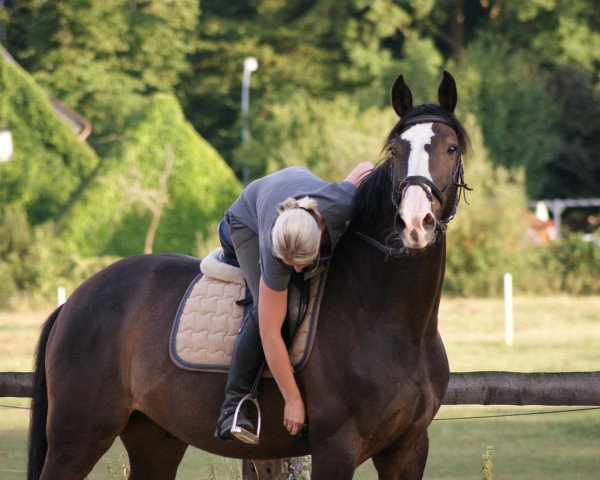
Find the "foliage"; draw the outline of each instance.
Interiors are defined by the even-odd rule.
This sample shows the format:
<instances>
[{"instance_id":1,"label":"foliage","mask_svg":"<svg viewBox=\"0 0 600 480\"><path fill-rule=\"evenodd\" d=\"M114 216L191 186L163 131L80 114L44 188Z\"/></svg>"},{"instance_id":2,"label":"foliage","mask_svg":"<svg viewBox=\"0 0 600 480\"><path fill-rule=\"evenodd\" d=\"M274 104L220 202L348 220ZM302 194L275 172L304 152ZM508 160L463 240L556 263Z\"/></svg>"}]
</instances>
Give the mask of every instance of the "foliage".
<instances>
[{"instance_id":1,"label":"foliage","mask_svg":"<svg viewBox=\"0 0 600 480\"><path fill-rule=\"evenodd\" d=\"M101 150L103 144L119 135L131 110L138 107L142 96L158 91L171 92L188 66L187 56L195 46L194 38L199 12L198 2L194 0L105 0L101 1L77 0L54 2L43 0L24 0L18 7L13 9L9 29L13 34L11 38L19 59L42 85L91 121L94 127L92 143Z\"/></svg>"},{"instance_id":2,"label":"foliage","mask_svg":"<svg viewBox=\"0 0 600 480\"><path fill-rule=\"evenodd\" d=\"M22 205L4 205L0 211L0 303L6 303L15 294L25 295L33 300L54 298L57 286L64 286L69 292L91 275L114 261L114 257L82 259L77 253L67 251L61 241L54 237L55 226L51 223L35 226L29 224L26 212Z\"/></svg>"},{"instance_id":3,"label":"foliage","mask_svg":"<svg viewBox=\"0 0 600 480\"><path fill-rule=\"evenodd\" d=\"M122 452L119 457L118 461L119 465L119 470L115 470L110 459L106 460L107 471L108 475L111 480L125 480L129 478L130 471L131 471L128 458L125 452Z\"/></svg>"},{"instance_id":4,"label":"foliage","mask_svg":"<svg viewBox=\"0 0 600 480\"><path fill-rule=\"evenodd\" d=\"M204 253L216 244L215 223L240 189L217 153L196 136L174 103L176 96L192 125L240 172L248 164L253 177L290 164L305 164L328 180L340 180L359 161L376 160L384 134L396 121L389 107L389 88L398 73L404 73L417 103L433 100L442 68L449 68L459 81L459 118L474 115L483 132L478 144L487 146L486 160L477 159L468 166L471 183L479 189L470 197L497 212L497 222L482 209L462 208L448 236L456 234L465 256L463 265L451 243L447 288L454 293L491 293L498 292L502 268L510 268L517 282L528 277L532 263L556 273L560 268L544 256L545 249L526 250L518 238L521 201L524 206L523 181L529 197L593 196L598 192L598 78L599 55L598 10L593 0L538 0L524 4L519 0L380 0L202 1L190 0L64 0L26 0L5 3L2 12L8 49L43 87L92 121L91 149L80 143L55 116L45 94L20 68L0 62L0 126L9 125L17 147L13 162L0 165L0 203L21 212L32 244L29 252L11 258L35 258L35 237L59 235L57 248L46 245L56 262L71 265L63 256L120 255L141 252L147 235L159 219L153 250ZM250 143L239 147L239 104L242 64L245 56L257 57L260 69L251 76ZM35 285L43 273L29 274L4 252L0 265L5 290ZM571 273L559 287L574 291L589 291L589 287L576 287ZM158 197L161 173L168 181L168 195ZM504 186L488 194L490 180ZM174 157L173 171L165 176L170 156ZM567 270L569 259L558 253ZM220 177L229 187L219 190ZM524 286L541 284L529 279Z\"/></svg>"},{"instance_id":5,"label":"foliage","mask_svg":"<svg viewBox=\"0 0 600 480\"><path fill-rule=\"evenodd\" d=\"M258 58L259 70L251 76L251 118L268 115L271 105L284 103L301 90L310 98L331 99L340 91L350 95L371 88L388 90L398 71L396 61L401 51L402 42L397 37L398 27L409 31L410 8L423 2L396 2L389 0L369 2L354 0L321 0L313 2L298 0L283 2L277 0L247 1L236 2L235 6L218 1L209 0L202 3L198 48L193 57L194 70L182 83L179 91L186 115L201 133L228 158L239 142L239 100L243 59L250 55ZM411 44L419 44L419 35L411 35ZM386 41L394 46L388 48L383 45ZM431 46L431 40L426 38L425 43ZM431 64L425 60L425 70ZM410 63L417 70L419 64ZM204 114L208 108L212 115ZM378 94L376 103L382 98Z\"/></svg>"},{"instance_id":6,"label":"foliage","mask_svg":"<svg viewBox=\"0 0 600 480\"><path fill-rule=\"evenodd\" d=\"M538 293L542 292L552 294L558 292L564 292L577 295L586 294L600 294L600 278L598 274L600 270L600 241L584 241L578 234L571 234L559 241L550 243L529 251L529 264L532 274L527 275L518 283L519 290Z\"/></svg>"},{"instance_id":7,"label":"foliage","mask_svg":"<svg viewBox=\"0 0 600 480\"><path fill-rule=\"evenodd\" d=\"M291 460L288 466L288 475L287 480L311 480L312 460L311 456L305 456L303 457L297 457L289 460Z\"/></svg>"},{"instance_id":8,"label":"foliage","mask_svg":"<svg viewBox=\"0 0 600 480\"><path fill-rule=\"evenodd\" d=\"M361 111L350 97L340 95L333 100L319 100L312 97L305 91L298 91L285 102L273 104L266 115L256 121L256 134L248 144L236 151L235 164L239 169L244 165L250 166L252 176L257 177L271 171L293 165L304 165L323 178L332 181L342 181L358 162L370 161L377 162L377 153L382 149L385 134L393 125L395 120L389 108L384 112L374 108Z\"/></svg>"},{"instance_id":9,"label":"foliage","mask_svg":"<svg viewBox=\"0 0 600 480\"><path fill-rule=\"evenodd\" d=\"M113 145L111 157L106 159L95 180L89 187L62 226L60 236L70 250L78 251L83 255L128 255L142 252L151 214L133 201L139 195L137 181L146 190L158 189L160 176L170 156L175 160L168 187L169 200L164 208L154 243L154 251L195 254L198 238L206 238L240 190L240 185L217 152L204 141L185 120L177 102L173 97L161 94L149 99L144 109L132 116L127 129L123 134L127 141Z\"/></svg>"},{"instance_id":10,"label":"foliage","mask_svg":"<svg viewBox=\"0 0 600 480\"><path fill-rule=\"evenodd\" d=\"M559 110L555 99L548 87L548 81L545 75L528 62L523 53L512 51L505 46L482 40L471 45L467 50L457 73L457 81L461 87L462 100L460 104L461 109L475 114L480 123L484 136L484 142L490 153L490 158L494 164L510 168L525 168L528 195L535 197L539 194L539 176L560 145L561 138L557 127Z\"/></svg>"},{"instance_id":11,"label":"foliage","mask_svg":"<svg viewBox=\"0 0 600 480\"><path fill-rule=\"evenodd\" d=\"M480 131L471 116L466 123L473 143L474 157L467 162L465 178L474 189L467 197L470 205L461 205L456 217L449 226L447 235L448 247L444 290L451 295L472 296L500 295L502 291L502 275L508 271L513 274L515 291L519 294L555 294L559 292L591 295L600 293L600 243L596 240L584 242L579 235L572 234L561 240L538 246L527 245L526 239L527 225L523 176L511 174L502 167L494 167L489 160Z\"/></svg>"},{"instance_id":12,"label":"foliage","mask_svg":"<svg viewBox=\"0 0 600 480\"><path fill-rule=\"evenodd\" d=\"M13 136L14 154L11 162L0 164L0 204L22 205L26 210L28 219L32 224L37 225L56 217L73 203L99 163L99 159L87 145L78 141L76 136L67 124L57 117L46 94L22 69L0 57L0 103L6 111L0 121L9 128Z\"/></svg>"},{"instance_id":13,"label":"foliage","mask_svg":"<svg viewBox=\"0 0 600 480\"><path fill-rule=\"evenodd\" d=\"M514 269L517 259L516 254L522 249L526 228L525 207L526 203L522 175L511 175L504 167L494 167L489 159L487 151L484 146L481 131L471 115L464 124L470 133L474 155L467 161L465 179L475 189L467 194L469 205L461 205L455 218L449 226L447 235L448 247L445 288L448 293L463 295L495 295L501 291L501 279L504 272Z\"/></svg>"},{"instance_id":14,"label":"foliage","mask_svg":"<svg viewBox=\"0 0 600 480\"><path fill-rule=\"evenodd\" d=\"M482 470L483 480L492 480L492 471L493 467L492 458L492 453L493 446L487 445L484 448L484 452L482 455Z\"/></svg>"},{"instance_id":15,"label":"foliage","mask_svg":"<svg viewBox=\"0 0 600 480\"><path fill-rule=\"evenodd\" d=\"M538 198L576 198L595 197L599 196L600 176L600 162L598 162L598 153L600 149L600 124L597 120L600 116L600 91L594 90L592 76L571 67L565 67L555 70L550 79L549 87L563 114L554 130L560 132L562 139L560 147L548 156L549 160L538 173L535 184Z\"/></svg>"},{"instance_id":16,"label":"foliage","mask_svg":"<svg viewBox=\"0 0 600 480\"><path fill-rule=\"evenodd\" d=\"M600 61L600 33L598 29L599 15L596 2L585 0L540 0L525 2L518 0L493 0L488 2L490 14L490 29L497 37L517 48L527 49L542 63L554 65L573 65L589 73L596 72Z\"/></svg>"}]
</instances>

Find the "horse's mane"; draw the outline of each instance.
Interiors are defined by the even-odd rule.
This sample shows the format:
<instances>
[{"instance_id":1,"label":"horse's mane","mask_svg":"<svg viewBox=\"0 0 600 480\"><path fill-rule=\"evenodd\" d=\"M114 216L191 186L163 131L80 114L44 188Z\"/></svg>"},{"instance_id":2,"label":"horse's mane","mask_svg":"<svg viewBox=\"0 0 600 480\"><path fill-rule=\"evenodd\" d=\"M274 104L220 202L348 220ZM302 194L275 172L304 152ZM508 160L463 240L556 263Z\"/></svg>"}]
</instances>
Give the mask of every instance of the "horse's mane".
<instances>
[{"instance_id":1,"label":"horse's mane","mask_svg":"<svg viewBox=\"0 0 600 480\"><path fill-rule=\"evenodd\" d=\"M456 132L461 153L468 153L470 149L470 143L468 135L465 129L452 112L434 104L424 104L416 107L398 121L387 136L381 152L381 159L371 173L362 181L355 198L355 212L350 225L351 230L362 230L372 225L379 217L382 205L382 200L389 199L391 195L391 164L392 160L388 148L394 138L402 132L409 121L420 115L435 115L444 118Z\"/></svg>"}]
</instances>

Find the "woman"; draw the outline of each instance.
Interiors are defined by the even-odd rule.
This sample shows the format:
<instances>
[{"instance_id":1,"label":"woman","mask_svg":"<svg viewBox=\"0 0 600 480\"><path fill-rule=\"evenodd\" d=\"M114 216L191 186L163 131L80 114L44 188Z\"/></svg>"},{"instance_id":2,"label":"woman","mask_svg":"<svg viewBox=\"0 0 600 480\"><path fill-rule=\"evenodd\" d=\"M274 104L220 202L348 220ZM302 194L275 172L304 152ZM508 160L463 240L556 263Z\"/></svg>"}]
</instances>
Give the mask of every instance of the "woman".
<instances>
[{"instance_id":1,"label":"woman","mask_svg":"<svg viewBox=\"0 0 600 480\"><path fill-rule=\"evenodd\" d=\"M354 196L361 181L374 167L369 161L358 165L342 183L326 183L304 167L289 167L252 182L241 194L225 214L237 258L254 300L254 309L244 323L235 345L227 382L224 402L215 434L219 439L230 440L234 438L231 432L234 412L240 400L251 391L255 379L265 358L285 402L283 425L291 435L296 435L305 422L305 410L281 332L287 309L287 289L292 270L300 272L307 266L329 258L353 211ZM241 407L236 425L250 432L255 431L252 423L246 416L245 409Z\"/></svg>"}]
</instances>

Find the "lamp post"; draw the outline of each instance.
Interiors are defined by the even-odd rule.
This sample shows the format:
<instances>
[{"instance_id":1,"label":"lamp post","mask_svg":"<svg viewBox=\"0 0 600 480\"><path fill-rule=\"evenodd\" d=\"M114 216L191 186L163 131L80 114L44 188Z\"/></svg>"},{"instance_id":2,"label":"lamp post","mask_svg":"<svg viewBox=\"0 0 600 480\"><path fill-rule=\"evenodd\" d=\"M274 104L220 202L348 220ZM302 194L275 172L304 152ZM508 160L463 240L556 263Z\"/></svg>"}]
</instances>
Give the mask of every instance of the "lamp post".
<instances>
[{"instance_id":1,"label":"lamp post","mask_svg":"<svg viewBox=\"0 0 600 480\"><path fill-rule=\"evenodd\" d=\"M241 141L243 146L247 143L250 137L248 121L249 99L249 90L251 73L256 71L258 67L258 63L255 57L245 57L244 62L242 85L241 104L242 122ZM247 165L243 167L242 178L244 185L248 185L250 174L250 169Z\"/></svg>"},{"instance_id":2,"label":"lamp post","mask_svg":"<svg viewBox=\"0 0 600 480\"><path fill-rule=\"evenodd\" d=\"M244 60L244 64L242 84L242 90L241 105L243 125L242 126L242 144L246 144L249 139L248 115L249 105L249 90L251 73L256 71L258 67L258 61L253 57L246 57Z\"/></svg>"}]
</instances>

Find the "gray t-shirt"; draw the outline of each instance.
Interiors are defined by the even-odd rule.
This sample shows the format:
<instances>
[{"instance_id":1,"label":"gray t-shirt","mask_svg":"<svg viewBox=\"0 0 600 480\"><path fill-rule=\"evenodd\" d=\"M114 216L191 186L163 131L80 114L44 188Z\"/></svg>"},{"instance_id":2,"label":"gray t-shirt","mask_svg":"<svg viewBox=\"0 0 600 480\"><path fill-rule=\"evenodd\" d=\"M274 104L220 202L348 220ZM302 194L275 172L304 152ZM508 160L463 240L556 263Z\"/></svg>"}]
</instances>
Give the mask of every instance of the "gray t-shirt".
<instances>
[{"instance_id":1,"label":"gray t-shirt","mask_svg":"<svg viewBox=\"0 0 600 480\"><path fill-rule=\"evenodd\" d=\"M286 290L293 267L285 264L273 254L271 233L274 222L278 214L277 209L283 201L290 197L298 199L307 195L317 201L317 208L323 217L331 239L331 244L321 251L321 260L329 258L346 224L353 212L353 203L357 188L348 181L337 183L328 183L322 180L304 167L288 167L250 183L224 215L232 227L248 227L259 236L259 259L262 277L266 285L277 291Z\"/></svg>"}]
</instances>

